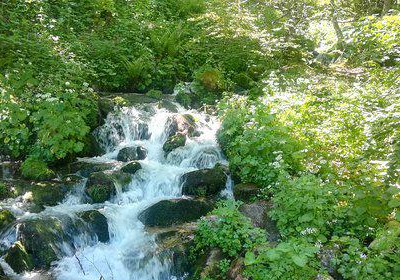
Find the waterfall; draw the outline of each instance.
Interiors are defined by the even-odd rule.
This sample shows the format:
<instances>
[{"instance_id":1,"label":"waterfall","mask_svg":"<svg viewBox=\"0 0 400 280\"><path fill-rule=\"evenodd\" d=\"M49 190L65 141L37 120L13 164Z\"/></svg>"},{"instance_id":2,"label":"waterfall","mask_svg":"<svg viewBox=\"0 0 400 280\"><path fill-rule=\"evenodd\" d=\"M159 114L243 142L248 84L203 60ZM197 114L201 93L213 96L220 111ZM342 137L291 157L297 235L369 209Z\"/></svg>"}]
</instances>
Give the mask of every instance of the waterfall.
<instances>
[{"instance_id":1,"label":"waterfall","mask_svg":"<svg viewBox=\"0 0 400 280\"><path fill-rule=\"evenodd\" d=\"M47 207L42 213L25 215L28 220L30 216L40 215L57 216L67 216L76 220L76 213L85 210L95 209L101 212L107 219L109 229L110 239L108 243L100 243L82 233L74 237L75 251L64 247L64 256L54 264L51 272L57 280L158 280L177 279L172 273L172 264L168 258L157 255L157 246L154 236L146 231L143 225L137 218L140 212L160 200L181 197L180 175L197 169L213 167L217 162L225 163L216 141L216 134L219 124L217 118L193 111L187 111L178 106L179 110L178 114L191 114L194 118L199 131L196 135L188 139L185 146L177 148L165 156L163 149L163 145L168 136L168 119L178 113L171 113L164 109L159 109L154 105L147 105L142 107L123 108L109 114L104 125L96 130L95 135L107 153L98 157L79 160L100 163L116 163L116 157L122 148L134 145L140 145L147 149L147 157L140 162L143 168L131 176L131 180L128 186L123 188L118 188L117 193L112 199L104 203L91 205L84 202L84 189L87 179L81 180L63 203L53 207ZM32 279L32 272L23 278ZM229 193L230 186L228 182L225 193Z\"/></svg>"}]
</instances>

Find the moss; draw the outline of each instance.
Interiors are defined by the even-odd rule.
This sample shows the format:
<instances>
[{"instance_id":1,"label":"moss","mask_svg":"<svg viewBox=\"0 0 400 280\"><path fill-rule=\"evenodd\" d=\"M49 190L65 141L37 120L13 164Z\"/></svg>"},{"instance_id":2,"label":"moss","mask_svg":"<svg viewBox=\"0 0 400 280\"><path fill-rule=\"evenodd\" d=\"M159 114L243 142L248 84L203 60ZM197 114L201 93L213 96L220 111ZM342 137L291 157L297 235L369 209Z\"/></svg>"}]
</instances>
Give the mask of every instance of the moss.
<instances>
[{"instance_id":1,"label":"moss","mask_svg":"<svg viewBox=\"0 0 400 280\"><path fill-rule=\"evenodd\" d=\"M63 200L67 194L71 189L73 183L69 184L63 184L51 182L43 182L34 184L29 188L32 193L32 200L35 204L41 208L44 208L44 206L54 206L63 201Z\"/></svg>"},{"instance_id":2,"label":"moss","mask_svg":"<svg viewBox=\"0 0 400 280\"><path fill-rule=\"evenodd\" d=\"M164 144L163 147L164 152L169 153L175 149L183 146L186 144L186 136L182 134L175 134L177 135L170 136Z\"/></svg>"},{"instance_id":3,"label":"moss","mask_svg":"<svg viewBox=\"0 0 400 280\"><path fill-rule=\"evenodd\" d=\"M15 221L15 218L13 214L8 210L1 210L0 213L0 231L2 231L4 229L13 222Z\"/></svg>"},{"instance_id":4,"label":"moss","mask_svg":"<svg viewBox=\"0 0 400 280\"><path fill-rule=\"evenodd\" d=\"M146 96L152 98L156 100L161 100L163 96L163 95L162 91L158 90L153 90L155 89L148 91L146 94Z\"/></svg>"},{"instance_id":5,"label":"moss","mask_svg":"<svg viewBox=\"0 0 400 280\"><path fill-rule=\"evenodd\" d=\"M109 241L109 234L108 227L107 218L98 211L94 210L90 210L79 214L80 218L85 221L94 232L97 236L99 241L101 242L105 242Z\"/></svg>"},{"instance_id":6,"label":"moss","mask_svg":"<svg viewBox=\"0 0 400 280\"><path fill-rule=\"evenodd\" d=\"M194 221L205 215L213 209L213 205L211 202L198 200L184 199L176 199L174 200L167 200L161 201L151 206L144 211L139 215L139 220L143 222L147 226L153 227L154 226L160 226L162 227L185 223Z\"/></svg>"},{"instance_id":7,"label":"moss","mask_svg":"<svg viewBox=\"0 0 400 280\"><path fill-rule=\"evenodd\" d=\"M110 199L114 195L116 194L115 183L116 183L122 186L128 185L131 179L129 174L121 172L106 173L104 172L97 172L92 174L91 174L86 185L85 192L91 199L95 203L102 203Z\"/></svg>"},{"instance_id":8,"label":"moss","mask_svg":"<svg viewBox=\"0 0 400 280\"><path fill-rule=\"evenodd\" d=\"M0 200L8 198L10 196L10 192L6 185L0 182Z\"/></svg>"},{"instance_id":9,"label":"moss","mask_svg":"<svg viewBox=\"0 0 400 280\"><path fill-rule=\"evenodd\" d=\"M21 242L16 242L7 252L4 258L4 259L16 273L21 273L25 271L29 271L33 269L33 264L31 256L27 253L25 248L22 244Z\"/></svg>"},{"instance_id":10,"label":"moss","mask_svg":"<svg viewBox=\"0 0 400 280\"><path fill-rule=\"evenodd\" d=\"M22 163L21 168L21 173L23 177L27 179L40 180L48 180L52 178L54 178L55 174L54 173L51 169L49 169L46 163L38 159L31 157L29 157Z\"/></svg>"},{"instance_id":11,"label":"moss","mask_svg":"<svg viewBox=\"0 0 400 280\"><path fill-rule=\"evenodd\" d=\"M128 164L121 168L121 171L125 173L132 174L132 175L135 174L138 170L142 169L142 167L140 163L135 161L135 162L128 163Z\"/></svg>"},{"instance_id":12,"label":"moss","mask_svg":"<svg viewBox=\"0 0 400 280\"><path fill-rule=\"evenodd\" d=\"M256 197L260 190L260 186L250 183L242 183L234 186L233 190L234 196L236 200L240 200L246 202L250 201Z\"/></svg>"}]
</instances>

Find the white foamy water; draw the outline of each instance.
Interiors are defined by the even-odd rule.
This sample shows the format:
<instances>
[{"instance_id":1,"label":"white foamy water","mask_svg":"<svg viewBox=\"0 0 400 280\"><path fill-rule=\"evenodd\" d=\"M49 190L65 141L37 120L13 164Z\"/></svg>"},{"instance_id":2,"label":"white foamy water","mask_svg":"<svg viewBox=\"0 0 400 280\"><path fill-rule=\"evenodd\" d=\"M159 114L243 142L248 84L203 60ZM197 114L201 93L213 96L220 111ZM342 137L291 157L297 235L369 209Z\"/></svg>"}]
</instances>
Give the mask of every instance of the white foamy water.
<instances>
[{"instance_id":1,"label":"white foamy water","mask_svg":"<svg viewBox=\"0 0 400 280\"><path fill-rule=\"evenodd\" d=\"M197 169L213 167L217 162L224 162L216 141L216 132L219 127L218 121L213 117L207 116L194 111L186 111L179 107L179 114L191 114L196 120L199 132L199 136L188 139L186 145L175 150L165 157L162 147L167 137L168 118L175 114L153 106L144 110L136 108L124 108L117 112L108 116L104 125L97 130L96 134L107 153L100 157L80 160L102 163L115 162L119 150L127 146L140 145L147 149L147 157L141 161L142 169L132 176L129 186L122 188L117 186L117 195L105 203L93 205L85 204L84 193L85 179L76 185L75 189L60 205L46 208L41 214L28 214L26 218L37 215L62 216L67 216L72 219L77 219L76 213L87 210L96 209L106 216L109 228L110 238L109 243L100 243L83 232L74 237L74 249L67 246L62 248L65 256L55 263L51 272L57 280L159 280L176 279L171 273L171 264L168 258L157 256L156 251L157 246L153 236L145 231L144 227L138 219L139 213L151 205L163 199L181 197L180 175ZM22 279L32 279L36 275L31 273L25 275ZM229 179L225 193L229 195Z\"/></svg>"}]
</instances>

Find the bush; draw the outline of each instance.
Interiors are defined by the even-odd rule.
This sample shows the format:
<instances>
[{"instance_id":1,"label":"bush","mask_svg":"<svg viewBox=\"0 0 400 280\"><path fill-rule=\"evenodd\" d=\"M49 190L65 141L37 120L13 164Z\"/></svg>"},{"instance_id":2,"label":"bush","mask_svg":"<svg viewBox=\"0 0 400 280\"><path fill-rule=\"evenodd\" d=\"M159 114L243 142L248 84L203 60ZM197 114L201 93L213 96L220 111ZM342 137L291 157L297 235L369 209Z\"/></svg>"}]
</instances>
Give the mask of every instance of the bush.
<instances>
[{"instance_id":1,"label":"bush","mask_svg":"<svg viewBox=\"0 0 400 280\"><path fill-rule=\"evenodd\" d=\"M161 100L163 96L163 93L159 90L151 90L147 92L146 95L147 96L154 99L159 100Z\"/></svg>"},{"instance_id":2,"label":"bush","mask_svg":"<svg viewBox=\"0 0 400 280\"><path fill-rule=\"evenodd\" d=\"M54 176L55 175L53 171L49 169L46 163L38 159L31 157L29 157L22 163L21 168L21 173L23 177L27 179L40 180L47 180L53 178Z\"/></svg>"},{"instance_id":3,"label":"bush","mask_svg":"<svg viewBox=\"0 0 400 280\"><path fill-rule=\"evenodd\" d=\"M293 238L287 241L279 243L276 247L270 247L262 248L256 256L252 251L248 251L245 258L246 270L246 274L255 280L268 280L283 279L287 280L310 279L314 279L320 270L319 264L316 260L315 254L319 249L315 246L300 238L297 239Z\"/></svg>"},{"instance_id":4,"label":"bush","mask_svg":"<svg viewBox=\"0 0 400 280\"><path fill-rule=\"evenodd\" d=\"M253 227L249 219L244 216L239 212L238 208L240 204L232 201L226 201L219 204L218 208L211 213L211 215L216 215L216 218L210 221L206 220L201 221L196 231L194 240L195 244L195 252L200 253L206 249L217 247L229 258L233 258L247 250L251 250L256 246L262 243L265 238L265 233L261 229L257 229Z\"/></svg>"},{"instance_id":5,"label":"bush","mask_svg":"<svg viewBox=\"0 0 400 280\"><path fill-rule=\"evenodd\" d=\"M344 218L345 208L340 206L340 202L345 199L338 187L332 184L323 183L320 179L313 175L304 175L293 180L286 178L280 177L279 182L274 190L274 196L272 200L274 204L274 208L270 215L277 221L277 225L281 233L285 236L304 236L308 241L312 242L317 240L322 243L326 242L334 232L346 231L342 228Z\"/></svg>"}]
</instances>

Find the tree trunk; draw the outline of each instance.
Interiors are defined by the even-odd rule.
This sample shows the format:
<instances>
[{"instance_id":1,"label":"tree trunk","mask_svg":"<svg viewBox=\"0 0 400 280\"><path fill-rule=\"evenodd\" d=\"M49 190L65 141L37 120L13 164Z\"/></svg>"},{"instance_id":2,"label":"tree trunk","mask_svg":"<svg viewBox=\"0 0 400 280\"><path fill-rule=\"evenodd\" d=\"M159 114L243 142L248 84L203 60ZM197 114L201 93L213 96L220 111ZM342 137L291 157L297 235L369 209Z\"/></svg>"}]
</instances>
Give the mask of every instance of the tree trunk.
<instances>
[{"instance_id":1,"label":"tree trunk","mask_svg":"<svg viewBox=\"0 0 400 280\"><path fill-rule=\"evenodd\" d=\"M330 1L331 11L331 21L333 25L336 34L337 40L337 45L340 50L343 50L344 48L344 37L337 18L336 12L336 8L334 3L332 0Z\"/></svg>"},{"instance_id":2,"label":"tree trunk","mask_svg":"<svg viewBox=\"0 0 400 280\"><path fill-rule=\"evenodd\" d=\"M392 0L384 0L383 8L381 13L381 17L382 16L386 15L391 8L392 8L393 4L394 1Z\"/></svg>"}]
</instances>

